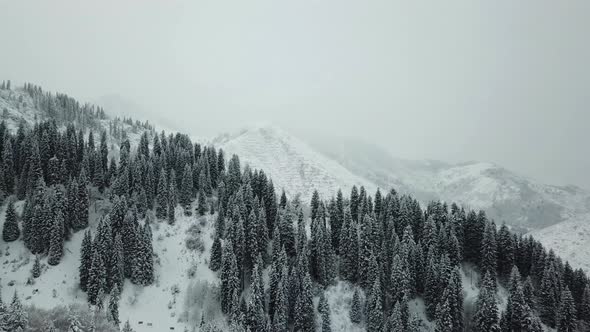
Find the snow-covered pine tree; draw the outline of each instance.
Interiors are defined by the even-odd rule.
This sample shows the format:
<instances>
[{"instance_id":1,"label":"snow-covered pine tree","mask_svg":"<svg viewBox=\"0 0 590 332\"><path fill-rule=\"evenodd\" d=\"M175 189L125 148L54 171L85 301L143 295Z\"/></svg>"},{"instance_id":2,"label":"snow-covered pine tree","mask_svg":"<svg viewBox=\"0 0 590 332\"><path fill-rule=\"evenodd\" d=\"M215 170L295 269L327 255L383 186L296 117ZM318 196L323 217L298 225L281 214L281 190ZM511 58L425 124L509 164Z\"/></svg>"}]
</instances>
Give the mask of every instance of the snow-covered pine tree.
<instances>
[{"instance_id":1,"label":"snow-covered pine tree","mask_svg":"<svg viewBox=\"0 0 590 332\"><path fill-rule=\"evenodd\" d=\"M233 246L231 240L229 240L224 244L222 259L222 265L220 277L221 281L221 309L225 314L229 314L234 311L234 307L238 305L238 303L232 303L234 291L239 291L240 284L239 281L237 264Z\"/></svg>"},{"instance_id":2,"label":"snow-covered pine tree","mask_svg":"<svg viewBox=\"0 0 590 332\"><path fill-rule=\"evenodd\" d=\"M260 207L258 210L256 236L258 240L258 252L262 257L262 258L266 265L268 262L268 252L269 238L267 226L267 222L266 213L264 207Z\"/></svg>"},{"instance_id":3,"label":"snow-covered pine tree","mask_svg":"<svg viewBox=\"0 0 590 332\"><path fill-rule=\"evenodd\" d=\"M157 194L156 201L157 199L156 212L156 217L159 219L163 219L167 218L168 208L168 189L166 173L164 167L160 172L160 176L157 188Z\"/></svg>"},{"instance_id":4,"label":"snow-covered pine tree","mask_svg":"<svg viewBox=\"0 0 590 332\"><path fill-rule=\"evenodd\" d=\"M360 203L359 198L359 194L358 189L356 185L354 185L351 190L350 199L350 213L353 220L358 221L358 212Z\"/></svg>"},{"instance_id":5,"label":"snow-covered pine tree","mask_svg":"<svg viewBox=\"0 0 590 332\"><path fill-rule=\"evenodd\" d=\"M522 288L521 277L517 267L514 266L511 273L509 294L506 308L502 315L500 323L502 331L515 331L540 332L539 327L540 327L534 314L526 302Z\"/></svg>"},{"instance_id":6,"label":"snow-covered pine tree","mask_svg":"<svg viewBox=\"0 0 590 332\"><path fill-rule=\"evenodd\" d=\"M464 301L463 294L462 282L460 273L459 268L455 266L451 273L451 277L447 286L448 292L449 303L451 306L451 312L454 332L462 332L464 329L464 310L463 305Z\"/></svg>"},{"instance_id":7,"label":"snow-covered pine tree","mask_svg":"<svg viewBox=\"0 0 590 332\"><path fill-rule=\"evenodd\" d=\"M559 287L560 277L557 270L555 262L549 261L546 265L541 282L538 297L538 303L539 315L543 322L551 327L555 327L555 316L558 308L560 292Z\"/></svg>"},{"instance_id":8,"label":"snow-covered pine tree","mask_svg":"<svg viewBox=\"0 0 590 332\"><path fill-rule=\"evenodd\" d=\"M119 287L116 283L112 288L109 300L108 312L109 318L117 327L120 323L119 318L119 306L120 292Z\"/></svg>"},{"instance_id":9,"label":"snow-covered pine tree","mask_svg":"<svg viewBox=\"0 0 590 332\"><path fill-rule=\"evenodd\" d=\"M185 166L184 171L182 177L181 187L179 195L179 201L184 209L184 213L186 217L192 215L192 211L191 204L193 193L193 179L192 170L188 162Z\"/></svg>"},{"instance_id":10,"label":"snow-covered pine tree","mask_svg":"<svg viewBox=\"0 0 590 332\"><path fill-rule=\"evenodd\" d=\"M315 332L315 313L313 299L311 279L309 273L306 273L303 278L300 291L297 297L295 308L295 312L294 327L296 331L309 332Z\"/></svg>"},{"instance_id":11,"label":"snow-covered pine tree","mask_svg":"<svg viewBox=\"0 0 590 332\"><path fill-rule=\"evenodd\" d=\"M251 292L247 312L247 325L251 331L264 331L267 325L265 312L264 309L264 293L262 281L258 269L258 265L255 265L253 271L252 276L253 280L251 284Z\"/></svg>"},{"instance_id":12,"label":"snow-covered pine tree","mask_svg":"<svg viewBox=\"0 0 590 332\"><path fill-rule=\"evenodd\" d=\"M33 278L38 278L41 274L41 269L40 260L38 255L36 255L35 258L33 266L31 270L31 274Z\"/></svg>"},{"instance_id":13,"label":"snow-covered pine tree","mask_svg":"<svg viewBox=\"0 0 590 332\"><path fill-rule=\"evenodd\" d=\"M322 327L321 331L324 332L331 332L331 312L329 304L325 296L324 292L322 292L320 296L318 307L318 311L320 314L322 321Z\"/></svg>"},{"instance_id":14,"label":"snow-covered pine tree","mask_svg":"<svg viewBox=\"0 0 590 332\"><path fill-rule=\"evenodd\" d=\"M11 138L5 139L3 152L2 159L3 163L2 165L4 177L4 187L8 195L14 193L15 181L16 173L15 175L14 162L13 147Z\"/></svg>"},{"instance_id":15,"label":"snow-covered pine tree","mask_svg":"<svg viewBox=\"0 0 590 332\"><path fill-rule=\"evenodd\" d=\"M574 300L570 291L567 285L561 294L560 301L556 315L556 328L557 332L572 332L577 331L577 324L576 320L577 316L576 307Z\"/></svg>"},{"instance_id":16,"label":"snow-covered pine tree","mask_svg":"<svg viewBox=\"0 0 590 332\"><path fill-rule=\"evenodd\" d=\"M436 311L435 332L444 332L453 331L453 320L451 312L451 309L449 304L448 299L444 299L442 302L437 305Z\"/></svg>"},{"instance_id":17,"label":"snow-covered pine tree","mask_svg":"<svg viewBox=\"0 0 590 332\"><path fill-rule=\"evenodd\" d=\"M480 291L477 298L474 317L473 320L473 326L475 330L483 332L499 332L498 317L498 309L495 296L495 287L489 286L496 283L494 279L493 281L491 276L488 272L484 277Z\"/></svg>"},{"instance_id":18,"label":"snow-covered pine tree","mask_svg":"<svg viewBox=\"0 0 590 332\"><path fill-rule=\"evenodd\" d=\"M99 301L99 293L104 290L106 282L106 269L100 252L96 245L95 245L93 249L92 258L92 263L89 271L89 275L87 285L88 300L91 305L97 305Z\"/></svg>"},{"instance_id":19,"label":"snow-covered pine tree","mask_svg":"<svg viewBox=\"0 0 590 332\"><path fill-rule=\"evenodd\" d=\"M171 225L175 223L175 210L177 203L176 193L176 189L174 177L175 177L175 172L172 170L170 177L168 193L168 223Z\"/></svg>"},{"instance_id":20,"label":"snow-covered pine tree","mask_svg":"<svg viewBox=\"0 0 590 332\"><path fill-rule=\"evenodd\" d=\"M200 188L198 193L197 208L197 213L199 216L203 216L205 215L207 211L207 207L205 191L204 192L203 188Z\"/></svg>"},{"instance_id":21,"label":"snow-covered pine tree","mask_svg":"<svg viewBox=\"0 0 590 332\"><path fill-rule=\"evenodd\" d=\"M12 199L10 199L8 205L6 209L6 213L5 220L3 227L3 234L2 234L4 242L10 242L14 241L18 239L20 235L20 230L18 224L16 212L14 207L14 203Z\"/></svg>"},{"instance_id":22,"label":"snow-covered pine tree","mask_svg":"<svg viewBox=\"0 0 590 332\"><path fill-rule=\"evenodd\" d=\"M587 284L584 289L582 294L581 301L578 312L578 316L579 318L587 323L590 323L590 285Z\"/></svg>"},{"instance_id":23,"label":"snow-covered pine tree","mask_svg":"<svg viewBox=\"0 0 590 332\"><path fill-rule=\"evenodd\" d=\"M503 223L499 230L497 234L497 261L498 275L503 281L507 281L509 277L515 259L514 254L515 247L513 237L505 223Z\"/></svg>"},{"instance_id":24,"label":"snow-covered pine tree","mask_svg":"<svg viewBox=\"0 0 590 332\"><path fill-rule=\"evenodd\" d=\"M48 260L48 264L53 266L58 264L61 260L63 254L64 234L64 217L61 209L58 209L55 215L55 218L51 227L50 238L49 255Z\"/></svg>"},{"instance_id":25,"label":"snow-covered pine tree","mask_svg":"<svg viewBox=\"0 0 590 332\"><path fill-rule=\"evenodd\" d=\"M391 303L395 303L401 301L405 297L409 298L412 294L412 287L410 277L410 273L408 267L409 262L405 261L396 253L391 264L391 275L389 279L389 285L388 289L390 294Z\"/></svg>"},{"instance_id":26,"label":"snow-covered pine tree","mask_svg":"<svg viewBox=\"0 0 590 332\"><path fill-rule=\"evenodd\" d=\"M480 267L481 274L484 275L489 273L494 280L496 278L497 264L497 245L495 235L495 225L492 223L488 223L485 229L482 241Z\"/></svg>"},{"instance_id":27,"label":"snow-covered pine tree","mask_svg":"<svg viewBox=\"0 0 590 332\"><path fill-rule=\"evenodd\" d=\"M143 277L142 284L145 286L152 284L154 280L153 246L152 239L152 233L151 226L146 222L143 227L142 232L143 248L142 252L144 265L143 268Z\"/></svg>"},{"instance_id":28,"label":"snow-covered pine tree","mask_svg":"<svg viewBox=\"0 0 590 332\"><path fill-rule=\"evenodd\" d=\"M210 260L209 265L210 269L214 271L218 271L221 267L222 261L222 248L220 239L218 234L215 231L214 239L211 250Z\"/></svg>"},{"instance_id":29,"label":"snow-covered pine tree","mask_svg":"<svg viewBox=\"0 0 590 332\"><path fill-rule=\"evenodd\" d=\"M531 278L529 274L525 280L523 284L523 293L525 297L525 299L527 303L531 309L535 310L536 306L536 302L535 289Z\"/></svg>"},{"instance_id":30,"label":"snow-covered pine tree","mask_svg":"<svg viewBox=\"0 0 590 332\"><path fill-rule=\"evenodd\" d=\"M340 254L341 263L340 267L342 278L351 282L356 282L358 271L358 257L359 253L358 232L356 224L352 218L351 211L346 207L344 217L344 223L341 230L340 243L341 243Z\"/></svg>"},{"instance_id":31,"label":"snow-covered pine tree","mask_svg":"<svg viewBox=\"0 0 590 332\"><path fill-rule=\"evenodd\" d=\"M385 324L385 331L390 332L406 332L406 327L403 320L401 307L400 302L396 302Z\"/></svg>"},{"instance_id":32,"label":"snow-covered pine tree","mask_svg":"<svg viewBox=\"0 0 590 332\"><path fill-rule=\"evenodd\" d=\"M286 267L284 273L284 277L278 282L275 298L274 307L274 311L272 323L273 331L280 332L288 332L288 310L286 288L284 284L286 281Z\"/></svg>"},{"instance_id":33,"label":"snow-covered pine tree","mask_svg":"<svg viewBox=\"0 0 590 332\"><path fill-rule=\"evenodd\" d=\"M113 248L113 253L111 270L110 274L111 282L113 287L117 286L120 291L123 287L124 279L124 259L123 246L121 234L116 233Z\"/></svg>"},{"instance_id":34,"label":"snow-covered pine tree","mask_svg":"<svg viewBox=\"0 0 590 332\"><path fill-rule=\"evenodd\" d=\"M81 254L79 270L79 274L80 288L85 292L87 291L88 281L90 271L92 263L92 259L93 247L90 230L87 230L84 235L84 237L81 246Z\"/></svg>"},{"instance_id":35,"label":"snow-covered pine tree","mask_svg":"<svg viewBox=\"0 0 590 332\"><path fill-rule=\"evenodd\" d=\"M78 187L78 198L76 204L76 220L77 222L75 226L75 230L79 230L84 229L88 226L89 200L89 196L87 188L85 184L86 182L81 175L80 179L80 183Z\"/></svg>"},{"instance_id":36,"label":"snow-covered pine tree","mask_svg":"<svg viewBox=\"0 0 590 332\"><path fill-rule=\"evenodd\" d=\"M22 305L21 301L16 291L15 290L11 304L8 311L8 314L5 321L8 328L7 331L17 331L20 329L24 330L27 326L28 322L28 316Z\"/></svg>"},{"instance_id":37,"label":"snow-covered pine tree","mask_svg":"<svg viewBox=\"0 0 590 332\"><path fill-rule=\"evenodd\" d=\"M124 325L122 330L120 331L123 332L135 332L131 327L130 322L129 324L129 320L127 320Z\"/></svg>"},{"instance_id":38,"label":"snow-covered pine tree","mask_svg":"<svg viewBox=\"0 0 590 332\"><path fill-rule=\"evenodd\" d=\"M383 316L382 297L382 293L381 286L379 278L375 278L370 297L368 298L367 309L367 332L378 332L382 331L384 318Z\"/></svg>"},{"instance_id":39,"label":"snow-covered pine tree","mask_svg":"<svg viewBox=\"0 0 590 332\"><path fill-rule=\"evenodd\" d=\"M356 288L355 289L352 300L350 314L350 318L353 323L360 323L362 319L362 310L363 306L362 306L360 297L359 290L360 289Z\"/></svg>"}]
</instances>

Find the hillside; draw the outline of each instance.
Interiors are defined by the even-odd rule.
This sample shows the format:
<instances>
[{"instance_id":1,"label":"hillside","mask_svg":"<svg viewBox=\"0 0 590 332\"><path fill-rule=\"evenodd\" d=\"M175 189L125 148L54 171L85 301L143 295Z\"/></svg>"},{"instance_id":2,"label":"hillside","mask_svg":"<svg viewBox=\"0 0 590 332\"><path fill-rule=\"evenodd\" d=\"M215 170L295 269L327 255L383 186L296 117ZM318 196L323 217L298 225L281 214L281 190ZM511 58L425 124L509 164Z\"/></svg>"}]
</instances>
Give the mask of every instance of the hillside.
<instances>
[{"instance_id":1,"label":"hillside","mask_svg":"<svg viewBox=\"0 0 590 332\"><path fill-rule=\"evenodd\" d=\"M308 202L311 198L313 191L317 190L325 197L333 196L338 187L348 191L354 186L365 186L369 193L374 193L377 186L370 181L351 172L335 161L330 159L310 148L306 143L275 126L269 125L261 125L242 130L236 133L220 135L211 141L213 145L221 148L229 155L236 154L247 164L254 168L263 169L273 179L275 187L278 191L284 189L286 193L292 197L300 193L303 202Z\"/></svg>"},{"instance_id":2,"label":"hillside","mask_svg":"<svg viewBox=\"0 0 590 332\"><path fill-rule=\"evenodd\" d=\"M393 157L383 149L371 144L345 138L338 140L323 137L319 139L309 139L309 145L341 164L353 173L370 180L383 188L392 186L404 192L414 195L423 202L435 199L454 201L472 209L483 209L498 222L504 222L523 231L543 228L564 221L575 220L590 213L590 192L574 186L556 186L544 184L511 171L497 164L486 162L469 162L454 164L430 160L407 160Z\"/></svg>"},{"instance_id":3,"label":"hillside","mask_svg":"<svg viewBox=\"0 0 590 332\"><path fill-rule=\"evenodd\" d=\"M535 332L561 324L586 324L589 317L574 310L590 304L588 277L580 270L575 271L532 238L513 236L505 226L497 230L485 213L436 202L426 205L409 195L383 190L383 194L370 197L376 186L278 128L264 126L217 138L211 147L192 142L187 134L143 136L136 140L112 128L123 123L135 130L143 126L137 121L110 119L90 106L88 114L74 113L74 122L85 131L107 129L120 146L102 141L98 147L62 121L68 114L68 107L46 108L39 101L57 102L51 98L32 97L35 108L26 108L24 90L20 96L2 94L10 126L3 128L1 191L9 196L0 213L3 264L1 297L7 302L11 293L17 294L5 314L0 311L0 330L30 327L37 332L56 306L76 304L90 309L83 327L78 325L72 308L56 312L59 323L85 332L104 324L119 329L115 322L128 320L134 331L184 330L189 331L319 331L383 331L405 332L474 330L481 331L509 331L514 324L527 324L525 331ZM438 162L440 183L461 183L479 177L478 187L497 189L480 178L495 166L481 163L448 167ZM368 191L353 191L348 197L349 187L363 184ZM330 200L337 188L344 188L345 196ZM284 199L275 193L284 187L290 196ZM492 191L483 191L473 200L484 200ZM14 129L28 119L24 130ZM322 196L310 194L317 188Z\"/></svg>"}]
</instances>

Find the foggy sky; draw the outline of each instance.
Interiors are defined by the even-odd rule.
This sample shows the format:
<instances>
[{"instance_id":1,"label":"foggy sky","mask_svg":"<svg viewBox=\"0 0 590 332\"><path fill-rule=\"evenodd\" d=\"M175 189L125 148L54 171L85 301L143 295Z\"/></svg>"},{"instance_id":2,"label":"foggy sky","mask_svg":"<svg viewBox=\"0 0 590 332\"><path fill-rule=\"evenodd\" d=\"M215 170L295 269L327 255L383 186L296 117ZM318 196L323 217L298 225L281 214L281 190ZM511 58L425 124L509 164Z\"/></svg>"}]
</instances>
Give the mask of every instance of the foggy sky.
<instances>
[{"instance_id":1,"label":"foggy sky","mask_svg":"<svg viewBox=\"0 0 590 332\"><path fill-rule=\"evenodd\" d=\"M554 184L573 183L590 189L590 62L590 2L586 0L554 1L537 0L503 1L417 1L283 0L97 1L0 1L0 78L36 83L49 90L64 92L83 100L97 100L104 95L119 96L149 113L138 118L152 118L195 135L206 136L254 122L269 121L300 134L313 133L358 137L387 148L394 156L413 159L438 159L453 162L472 160L492 161L523 174Z\"/></svg>"}]
</instances>

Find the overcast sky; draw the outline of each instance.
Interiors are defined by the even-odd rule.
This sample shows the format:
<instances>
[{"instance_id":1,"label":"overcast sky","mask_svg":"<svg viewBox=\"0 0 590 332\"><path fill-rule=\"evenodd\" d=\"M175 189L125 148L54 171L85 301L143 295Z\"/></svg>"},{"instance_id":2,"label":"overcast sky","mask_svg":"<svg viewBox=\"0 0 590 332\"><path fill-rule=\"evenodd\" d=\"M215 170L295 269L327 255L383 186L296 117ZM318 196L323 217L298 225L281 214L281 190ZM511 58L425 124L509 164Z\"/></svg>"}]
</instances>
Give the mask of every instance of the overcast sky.
<instances>
[{"instance_id":1,"label":"overcast sky","mask_svg":"<svg viewBox=\"0 0 590 332\"><path fill-rule=\"evenodd\" d=\"M105 95L118 96L152 115L158 112L167 124L203 137L254 122L269 121L298 133L323 131L328 135L352 136L380 144L398 157L414 159L430 158L454 162L473 160L492 161L523 174L554 184L574 183L590 189L590 0L450 1L250 0L82 1L16 1L0 0L0 79L34 82L50 90L64 92L84 100L96 100Z\"/></svg>"}]
</instances>

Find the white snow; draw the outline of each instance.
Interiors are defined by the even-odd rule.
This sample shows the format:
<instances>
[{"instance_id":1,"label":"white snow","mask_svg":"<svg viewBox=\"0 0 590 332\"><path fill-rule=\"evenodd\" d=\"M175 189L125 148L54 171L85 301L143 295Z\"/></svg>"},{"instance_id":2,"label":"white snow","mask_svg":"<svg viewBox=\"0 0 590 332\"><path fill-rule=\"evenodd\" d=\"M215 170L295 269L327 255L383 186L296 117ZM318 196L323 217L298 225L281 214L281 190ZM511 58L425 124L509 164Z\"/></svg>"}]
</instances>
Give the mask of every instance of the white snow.
<instances>
[{"instance_id":1,"label":"white snow","mask_svg":"<svg viewBox=\"0 0 590 332\"><path fill-rule=\"evenodd\" d=\"M309 202L314 190L318 190L324 198L332 197L340 187L345 192L349 192L353 185L364 186L370 194L374 193L377 186L369 181L352 173L338 163L313 150L307 144L277 127L270 125L263 125L243 130L233 135L222 135L211 142L225 151L228 159L234 154L239 155L241 163L248 164L253 168L263 169L266 174L272 179L276 190L280 192L283 188L290 197L300 194L304 202Z\"/></svg>"},{"instance_id":2,"label":"white snow","mask_svg":"<svg viewBox=\"0 0 590 332\"><path fill-rule=\"evenodd\" d=\"M126 280L122 294L119 309L121 321L129 320L135 331L164 331L174 327L176 331L183 331L185 326L193 326L183 320L188 317L185 296L189 285L202 281L213 285L219 281L216 274L208 268L207 261L211 244L211 226L214 216L194 217L185 217L178 208L176 225L169 225L165 222L152 224L155 259L155 283L149 287L136 286ZM35 258L24 246L22 239L9 243L0 240L0 247L2 251L2 296L4 301L9 301L16 288L25 305L32 305L48 309L60 304L80 303L86 305L86 294L78 288L78 269L80 262L80 248L84 232L77 232L65 245L64 256L58 266L47 266L46 258L42 258L43 271L40 277L35 280L35 285L26 285ZM193 252L185 247L185 235L187 228L202 221L206 222L201 235L206 247L205 253ZM91 213L95 210L91 206L90 227L95 229L98 215ZM0 219L0 227L4 224L6 204L3 206ZM196 266L196 272L191 279L188 275L188 270ZM13 280L15 285L8 286ZM53 297L54 289L57 296ZM21 202L16 206L23 206Z\"/></svg>"}]
</instances>

